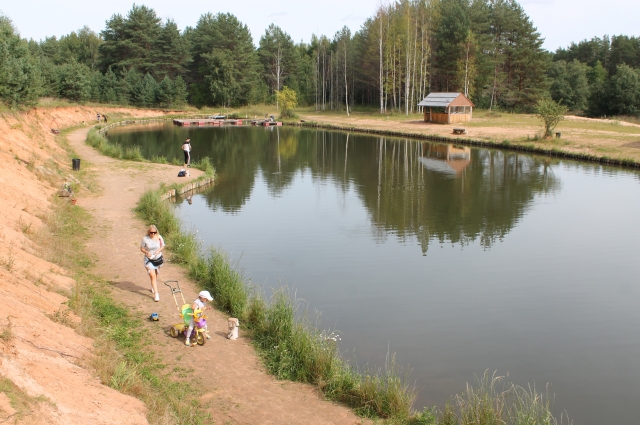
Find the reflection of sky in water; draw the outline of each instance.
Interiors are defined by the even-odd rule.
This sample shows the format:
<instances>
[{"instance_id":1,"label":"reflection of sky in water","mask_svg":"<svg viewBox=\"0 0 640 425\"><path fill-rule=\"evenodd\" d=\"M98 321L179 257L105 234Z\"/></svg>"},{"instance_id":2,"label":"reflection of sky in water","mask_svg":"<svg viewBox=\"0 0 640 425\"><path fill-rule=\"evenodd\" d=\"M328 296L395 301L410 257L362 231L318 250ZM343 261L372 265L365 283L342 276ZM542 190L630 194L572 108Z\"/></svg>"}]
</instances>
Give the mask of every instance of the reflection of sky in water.
<instances>
[{"instance_id":1,"label":"reflection of sky in water","mask_svg":"<svg viewBox=\"0 0 640 425\"><path fill-rule=\"evenodd\" d=\"M635 225L640 209L638 173L502 152L472 149L468 164L463 148L419 143L389 142L381 145L378 138L350 135L347 161L344 134L286 130L260 133L238 128L221 133L192 130L188 131L201 156L210 155L222 176L211 193L193 196L193 205L182 203L179 210L187 227L196 228L208 245L225 249L254 283L267 288L287 284L312 308L323 312L322 326L341 330L345 357L382 366L389 347L402 365L409 365L420 394L416 406L443 405L452 394L460 393L475 374L496 370L518 384L534 383L541 392L549 382L558 409L567 409L575 424L635 423L637 395L640 391L640 295L638 248L640 226ZM163 144L143 147L150 155L176 148L185 131L172 129L170 138L158 136Z\"/></svg>"}]
</instances>

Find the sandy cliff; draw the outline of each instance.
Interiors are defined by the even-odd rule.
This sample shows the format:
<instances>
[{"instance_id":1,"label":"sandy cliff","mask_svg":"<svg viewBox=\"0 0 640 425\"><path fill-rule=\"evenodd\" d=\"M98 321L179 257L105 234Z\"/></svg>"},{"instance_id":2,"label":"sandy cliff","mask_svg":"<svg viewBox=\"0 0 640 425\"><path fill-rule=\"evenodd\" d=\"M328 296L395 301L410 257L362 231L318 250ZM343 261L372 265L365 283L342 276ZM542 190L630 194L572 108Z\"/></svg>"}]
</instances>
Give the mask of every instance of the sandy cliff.
<instances>
[{"instance_id":1,"label":"sandy cliff","mask_svg":"<svg viewBox=\"0 0 640 425\"><path fill-rule=\"evenodd\" d=\"M43 259L44 255L33 240L44 224L42 219L51 211L51 200L66 180L72 179L67 153L56 143L51 127L70 127L94 120L97 110L87 107L66 107L47 109L36 109L21 113L6 113L0 116L0 250L0 291L3 301L0 305L0 377L2 381L0 397L0 423L10 418L11 423L74 424L146 424L145 407L142 402L103 385L84 367L92 353L92 340L81 336L70 327L60 323L66 320L54 320L65 314L67 323L76 323L80 320L68 312L64 304L74 284L69 272ZM110 113L124 113L128 111L114 108ZM152 114L144 111L131 111L138 115Z\"/></svg>"}]
</instances>

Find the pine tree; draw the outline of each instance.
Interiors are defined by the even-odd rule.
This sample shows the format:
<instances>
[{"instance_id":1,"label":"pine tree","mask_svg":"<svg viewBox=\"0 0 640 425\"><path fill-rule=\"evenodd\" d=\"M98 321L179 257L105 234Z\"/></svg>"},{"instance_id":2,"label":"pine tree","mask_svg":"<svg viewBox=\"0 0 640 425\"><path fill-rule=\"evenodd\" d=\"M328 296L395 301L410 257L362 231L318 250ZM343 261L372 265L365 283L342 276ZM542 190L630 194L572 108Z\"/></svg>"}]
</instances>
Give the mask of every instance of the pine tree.
<instances>
[{"instance_id":1,"label":"pine tree","mask_svg":"<svg viewBox=\"0 0 640 425\"><path fill-rule=\"evenodd\" d=\"M173 78L186 72L188 65L192 62L190 45L186 37L181 35L176 23L172 20L168 20L160 30L156 42L154 62L155 62L155 76L161 80L166 76Z\"/></svg>"},{"instance_id":2,"label":"pine tree","mask_svg":"<svg viewBox=\"0 0 640 425\"><path fill-rule=\"evenodd\" d=\"M602 66L601 62L597 61L594 67L589 69L587 73L590 95L589 94L587 114L592 117L598 117L606 115L610 115L609 108L609 103L607 89L607 82L608 78L606 69Z\"/></svg>"},{"instance_id":3,"label":"pine tree","mask_svg":"<svg viewBox=\"0 0 640 425\"><path fill-rule=\"evenodd\" d=\"M119 84L118 79L115 73L110 69L103 76L102 80L101 91L101 101L107 103L115 103L118 99L117 92L118 94Z\"/></svg>"},{"instance_id":4,"label":"pine tree","mask_svg":"<svg viewBox=\"0 0 640 425\"><path fill-rule=\"evenodd\" d=\"M102 97L102 92L103 74L96 70L89 70L89 76L90 94L88 99L94 102L100 102Z\"/></svg>"},{"instance_id":5,"label":"pine tree","mask_svg":"<svg viewBox=\"0 0 640 425\"><path fill-rule=\"evenodd\" d=\"M468 10L468 2L465 0L440 0L439 13L440 17L435 35L436 39L436 58L438 66L437 70L436 83L441 91L453 91L460 90L462 86L457 78L458 64L461 59L465 57L465 41L468 39L471 28Z\"/></svg>"},{"instance_id":6,"label":"pine tree","mask_svg":"<svg viewBox=\"0 0 640 425\"><path fill-rule=\"evenodd\" d=\"M60 72L59 95L62 97L78 102L84 101L89 99L91 95L91 91L90 70L86 65L75 63L64 64L59 68Z\"/></svg>"},{"instance_id":7,"label":"pine tree","mask_svg":"<svg viewBox=\"0 0 640 425\"><path fill-rule=\"evenodd\" d=\"M177 76L173 84L174 88L174 97L172 102L173 106L181 107L187 104L187 99L188 95L187 91L187 87L184 81L181 76Z\"/></svg>"},{"instance_id":8,"label":"pine tree","mask_svg":"<svg viewBox=\"0 0 640 425\"><path fill-rule=\"evenodd\" d=\"M201 16L197 26L189 35L193 48L193 60L191 77L193 81L190 87L191 99L196 105L240 105L250 103L253 89L258 77L257 70L258 63L253 42L248 27L240 22L236 17L230 14L219 14L214 17L211 13Z\"/></svg>"},{"instance_id":9,"label":"pine tree","mask_svg":"<svg viewBox=\"0 0 640 425\"><path fill-rule=\"evenodd\" d=\"M171 79L166 75L159 85L157 91L157 101L159 105L165 107L169 107L173 103L174 95L174 85Z\"/></svg>"},{"instance_id":10,"label":"pine tree","mask_svg":"<svg viewBox=\"0 0 640 425\"><path fill-rule=\"evenodd\" d=\"M42 88L40 74L39 61L31 55L27 42L21 39L16 32L10 19L0 14L0 99L10 106L27 105L32 105L36 103Z\"/></svg>"},{"instance_id":11,"label":"pine tree","mask_svg":"<svg viewBox=\"0 0 640 425\"><path fill-rule=\"evenodd\" d=\"M118 102L124 104L132 104L137 105L144 101L144 87L141 83L142 77L138 72L133 69L129 69L124 73L120 79L118 94Z\"/></svg>"},{"instance_id":12,"label":"pine tree","mask_svg":"<svg viewBox=\"0 0 640 425\"><path fill-rule=\"evenodd\" d=\"M141 73L154 73L156 66L157 50L157 43L161 30L161 21L153 9L142 6L134 5L125 18L118 14L114 15L107 21L105 30L101 32L104 42L99 46L99 51L102 56L102 68L105 72L110 67L117 72L132 68Z\"/></svg>"}]
</instances>

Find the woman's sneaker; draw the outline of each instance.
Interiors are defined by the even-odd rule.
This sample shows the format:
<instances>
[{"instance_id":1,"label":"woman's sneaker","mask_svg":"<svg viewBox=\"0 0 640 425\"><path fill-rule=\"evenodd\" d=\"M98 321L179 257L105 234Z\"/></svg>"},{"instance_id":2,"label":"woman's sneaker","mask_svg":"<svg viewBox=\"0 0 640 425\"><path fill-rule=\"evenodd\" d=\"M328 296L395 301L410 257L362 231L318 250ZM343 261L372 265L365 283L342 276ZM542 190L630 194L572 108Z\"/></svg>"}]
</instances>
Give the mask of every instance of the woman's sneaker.
<instances>
[{"instance_id":1,"label":"woman's sneaker","mask_svg":"<svg viewBox=\"0 0 640 425\"><path fill-rule=\"evenodd\" d=\"M155 295L155 300L157 303L160 299L159 295L157 292Z\"/></svg>"}]
</instances>

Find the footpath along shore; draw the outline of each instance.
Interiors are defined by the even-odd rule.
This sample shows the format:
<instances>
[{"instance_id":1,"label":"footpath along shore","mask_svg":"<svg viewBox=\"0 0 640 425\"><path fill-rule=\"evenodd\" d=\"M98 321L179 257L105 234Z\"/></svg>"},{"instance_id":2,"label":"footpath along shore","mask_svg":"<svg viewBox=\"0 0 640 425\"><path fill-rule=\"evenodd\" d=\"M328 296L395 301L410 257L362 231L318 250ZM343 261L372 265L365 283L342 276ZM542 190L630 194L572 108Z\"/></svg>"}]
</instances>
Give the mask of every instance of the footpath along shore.
<instances>
[{"instance_id":1,"label":"footpath along shore","mask_svg":"<svg viewBox=\"0 0 640 425\"><path fill-rule=\"evenodd\" d=\"M145 190L158 188L161 184L186 183L190 180L177 177L178 166L115 160L102 155L84 143L89 129L83 128L70 133L67 140L81 159L81 165L93 178L100 190L86 198L79 194L77 205L87 209L93 217L86 248L98 258L93 272L107 281L115 299L125 304L134 312L134 316L144 321L151 342L150 349L154 350L170 371L175 368L192 369L192 376L200 380L198 386L202 394L201 400L216 423L234 424L359 424L368 422L358 417L348 408L322 399L318 390L311 386L287 381L279 381L267 374L249 340L241 336L237 341L226 340L227 317L218 311L212 312L208 320L212 338L205 346L190 348L184 346L183 339L175 339L168 336L167 327L180 320L168 287L159 283L161 300L156 304L149 290L149 280L143 267L139 244L148 224L136 218L132 210ZM165 262L158 280L178 280L189 303L196 297L199 288L187 278L184 268ZM160 322L147 321L151 312L158 312ZM190 181L202 176L201 171L192 168Z\"/></svg>"}]
</instances>

